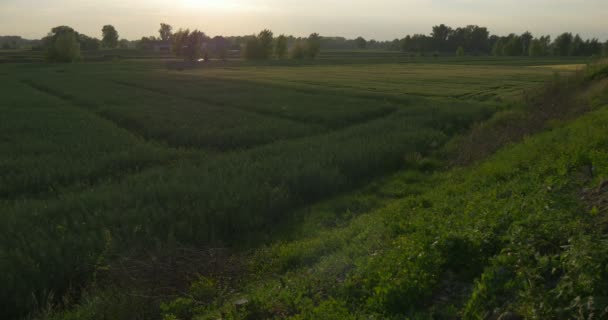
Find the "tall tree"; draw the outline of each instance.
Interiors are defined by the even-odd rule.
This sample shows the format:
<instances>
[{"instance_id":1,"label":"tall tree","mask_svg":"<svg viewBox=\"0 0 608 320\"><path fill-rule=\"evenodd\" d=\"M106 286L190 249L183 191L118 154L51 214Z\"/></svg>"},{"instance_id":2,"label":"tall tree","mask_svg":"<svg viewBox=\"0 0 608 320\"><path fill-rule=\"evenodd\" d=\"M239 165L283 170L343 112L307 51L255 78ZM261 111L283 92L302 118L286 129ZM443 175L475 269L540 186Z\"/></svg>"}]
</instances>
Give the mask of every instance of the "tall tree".
<instances>
[{"instance_id":1,"label":"tall tree","mask_svg":"<svg viewBox=\"0 0 608 320\"><path fill-rule=\"evenodd\" d=\"M272 55L274 47L273 46L274 39L273 36L273 32L267 29L266 29L262 31L261 31L258 36L259 47L258 49L260 50L259 54L259 58L262 59L269 59Z\"/></svg>"},{"instance_id":2,"label":"tall tree","mask_svg":"<svg viewBox=\"0 0 608 320\"><path fill-rule=\"evenodd\" d=\"M537 39L533 39L530 44L528 52L528 55L533 57L538 56L546 56L550 54L549 49L550 51L550 42L551 44L550 36L546 35L548 36L541 36L541 37Z\"/></svg>"},{"instance_id":3,"label":"tall tree","mask_svg":"<svg viewBox=\"0 0 608 320\"><path fill-rule=\"evenodd\" d=\"M587 50L584 55L601 55L602 53L602 45L597 38L592 38L594 39L588 40L585 42L585 46Z\"/></svg>"},{"instance_id":4,"label":"tall tree","mask_svg":"<svg viewBox=\"0 0 608 320\"><path fill-rule=\"evenodd\" d=\"M172 50L175 55L179 57L183 56L184 49L187 45L187 40L190 34L190 30L188 29L182 30L184 29L180 29L173 35L172 42ZM155 40L151 40L149 41L153 41Z\"/></svg>"},{"instance_id":5,"label":"tall tree","mask_svg":"<svg viewBox=\"0 0 608 320\"><path fill-rule=\"evenodd\" d=\"M533 36L530 32L527 31L520 36L520 37L522 44L522 54L524 55L528 55L529 53L531 43L534 37Z\"/></svg>"},{"instance_id":6,"label":"tall tree","mask_svg":"<svg viewBox=\"0 0 608 320\"><path fill-rule=\"evenodd\" d=\"M573 41L573 37L572 33L567 33L567 32L558 36L555 40L553 44L554 52L555 55L562 56L568 56L570 53L571 46Z\"/></svg>"},{"instance_id":7,"label":"tall tree","mask_svg":"<svg viewBox=\"0 0 608 320\"><path fill-rule=\"evenodd\" d=\"M355 41L356 45L358 49L365 49L367 46L367 42L364 38L360 36L361 37L356 38Z\"/></svg>"},{"instance_id":8,"label":"tall tree","mask_svg":"<svg viewBox=\"0 0 608 320\"><path fill-rule=\"evenodd\" d=\"M569 54L567 55L574 56L579 56L584 54L585 50L585 44L579 34L576 34L572 40L572 41L570 45Z\"/></svg>"},{"instance_id":9,"label":"tall tree","mask_svg":"<svg viewBox=\"0 0 608 320\"><path fill-rule=\"evenodd\" d=\"M523 53L523 47L521 37L517 35L513 34L509 35L508 39L503 48L503 54L507 56L521 56Z\"/></svg>"},{"instance_id":10,"label":"tall tree","mask_svg":"<svg viewBox=\"0 0 608 320\"><path fill-rule=\"evenodd\" d=\"M202 45L205 38L206 37L204 33L198 30L195 30L190 33L189 37L187 37L186 41L186 45L182 52L184 58L190 61L195 61L201 58L202 54Z\"/></svg>"},{"instance_id":11,"label":"tall tree","mask_svg":"<svg viewBox=\"0 0 608 320\"><path fill-rule=\"evenodd\" d=\"M102 45L107 48L115 48L118 46L118 42L119 36L117 31L114 26L110 25L105 25L102 29Z\"/></svg>"},{"instance_id":12,"label":"tall tree","mask_svg":"<svg viewBox=\"0 0 608 320\"><path fill-rule=\"evenodd\" d=\"M537 57L544 56L545 52L543 46L542 41L538 39L533 39L530 43L528 51L528 55L532 57Z\"/></svg>"},{"instance_id":13,"label":"tall tree","mask_svg":"<svg viewBox=\"0 0 608 320\"><path fill-rule=\"evenodd\" d=\"M278 59L282 59L286 57L288 48L288 40L286 36L285 35L281 35L276 38L275 45L275 55Z\"/></svg>"},{"instance_id":14,"label":"tall tree","mask_svg":"<svg viewBox=\"0 0 608 320\"><path fill-rule=\"evenodd\" d=\"M474 25L469 25L471 26L467 26L465 35L466 35L465 49L467 49L467 43L468 45L468 50L477 53L489 53L490 48L489 45L489 32L487 28Z\"/></svg>"},{"instance_id":15,"label":"tall tree","mask_svg":"<svg viewBox=\"0 0 608 320\"><path fill-rule=\"evenodd\" d=\"M497 56L503 56L504 54L504 48L508 39L509 38L501 37L496 41L496 42L493 47L492 51L492 55Z\"/></svg>"},{"instance_id":16,"label":"tall tree","mask_svg":"<svg viewBox=\"0 0 608 320\"><path fill-rule=\"evenodd\" d=\"M321 38L319 34L317 33L313 33L308 37L306 47L306 52L308 57L312 59L314 59L319 55L320 51L320 46L321 46L320 42Z\"/></svg>"},{"instance_id":17,"label":"tall tree","mask_svg":"<svg viewBox=\"0 0 608 320\"><path fill-rule=\"evenodd\" d=\"M440 24L442 25L432 27L432 32L431 36L432 36L435 48L434 49L441 52L441 51L445 51L447 49L448 41L450 34L453 30L451 28L443 24Z\"/></svg>"},{"instance_id":18,"label":"tall tree","mask_svg":"<svg viewBox=\"0 0 608 320\"><path fill-rule=\"evenodd\" d=\"M195 61L201 58L202 54L202 46L203 42L206 37L204 33L198 30L191 31L188 29L184 30L180 29L179 31L174 34L172 38L173 44L173 51L178 57L182 57L186 60L191 61Z\"/></svg>"},{"instance_id":19,"label":"tall tree","mask_svg":"<svg viewBox=\"0 0 608 320\"><path fill-rule=\"evenodd\" d=\"M47 51L47 60L53 62L63 62L67 63L77 61L81 59L80 43L78 41L78 34L72 29L68 27L60 27L52 29L53 35L49 41Z\"/></svg>"},{"instance_id":20,"label":"tall tree","mask_svg":"<svg viewBox=\"0 0 608 320\"><path fill-rule=\"evenodd\" d=\"M171 25L163 23L161 23L160 26L159 32L161 40L166 41L170 40L172 36L173 33L172 32L173 29Z\"/></svg>"}]
</instances>

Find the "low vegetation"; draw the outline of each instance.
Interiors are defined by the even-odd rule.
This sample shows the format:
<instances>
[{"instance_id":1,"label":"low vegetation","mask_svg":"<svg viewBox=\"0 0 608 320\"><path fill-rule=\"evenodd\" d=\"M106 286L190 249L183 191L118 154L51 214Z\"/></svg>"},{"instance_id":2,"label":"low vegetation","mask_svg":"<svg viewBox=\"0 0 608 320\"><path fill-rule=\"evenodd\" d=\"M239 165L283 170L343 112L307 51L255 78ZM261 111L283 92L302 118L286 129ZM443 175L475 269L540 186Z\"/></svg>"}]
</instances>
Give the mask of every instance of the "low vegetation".
<instances>
[{"instance_id":1,"label":"low vegetation","mask_svg":"<svg viewBox=\"0 0 608 320\"><path fill-rule=\"evenodd\" d=\"M171 242L195 246L252 246L272 237L273 226L290 218L292 211L306 204L353 188L373 178L415 165L416 154L425 155L440 147L453 135L490 115L495 106L471 101L448 100L404 99L392 102L376 97L360 97L323 90L302 91L252 82L222 81L151 70L135 65L95 65L45 66L26 65L5 67L7 74L18 74L18 81L2 75L3 86L19 93L9 106L20 105L22 109L6 106L6 126L20 133L3 140L1 147L11 157L2 165L13 173L2 177L1 202L3 212L1 282L5 290L1 300L9 316L42 307L91 281L107 255L129 255L131 251L163 252ZM33 112L41 116L40 121L32 122L29 116Z\"/></svg>"},{"instance_id":2,"label":"low vegetation","mask_svg":"<svg viewBox=\"0 0 608 320\"><path fill-rule=\"evenodd\" d=\"M484 120L498 122L510 112L527 113L512 106L537 101L522 94L560 72L563 80L578 67L566 65L578 60L510 60L458 58L449 64L423 63L402 56L392 64L365 56L360 61L338 65L320 57L316 66L254 63L212 65L187 71L167 69L154 62L53 65L0 65L0 84L11 92L1 117L0 151L5 154L0 167L10 174L0 176L0 287L0 308L8 318L23 316L72 319L121 318L299 318L396 317L435 314L475 316L496 309L498 299L506 299L497 312L529 314L544 291L529 292L522 278L509 277L511 292L502 294L488 277L501 266L503 249L530 235L527 223L540 223L545 204L567 199L554 213L558 222L547 225L539 240L559 245L599 218L602 207L589 208L589 221L572 216L573 208L585 207L570 197L574 189L599 184L604 173L598 168L591 178L573 181L570 172L586 163L597 168L604 154L591 155L584 149L555 163L540 157L549 152L560 160L561 152L550 144L552 134L565 136L584 127L595 128L579 138L566 138L562 151L568 156L583 141L595 151L600 141L601 122L588 117L570 126L552 123L555 130L471 168L444 171L453 157L453 145L465 146L468 138L453 139L470 131L482 133ZM551 114L535 122L544 126L550 119L569 119L592 109L603 119L605 69L598 69L565 86L560 79L554 87L588 105L563 118ZM156 266L184 266L202 265L175 279L156 278ZM278 54L270 32L257 36L265 55ZM321 38L310 36L302 57L317 57ZM560 275L596 277L598 288L605 280L601 274L563 271ZM548 191L531 192L545 182L540 176L552 178ZM56 34L70 34L70 43L78 45L78 34L63 28ZM596 203L601 191L580 191ZM216 268L205 262L211 259L235 268ZM119 40L115 29L107 27L108 41ZM508 211L531 201L528 212ZM124 274L125 269L140 275L144 284ZM553 306L581 291L545 303ZM488 148L485 157L504 145L504 141ZM545 164L523 170L532 160ZM562 233L547 240L544 236L561 229ZM594 288L582 298L601 295ZM534 150L542 142L551 150ZM590 242L599 234L589 231ZM518 300L522 291L529 299ZM603 251L592 251L599 259ZM510 174L517 167L521 175Z\"/></svg>"},{"instance_id":3,"label":"low vegetation","mask_svg":"<svg viewBox=\"0 0 608 320\"><path fill-rule=\"evenodd\" d=\"M455 168L415 182L419 190L386 202L380 207L336 225L327 223L341 216L340 202L355 205L358 194L333 201L334 214L314 215L301 236L257 250L239 282L221 276L203 277L192 284L181 297L165 303L159 308L165 319L266 319L271 318L314 319L407 318L418 319L437 318L492 319L503 318L583 319L608 317L608 303L604 300L608 284L606 238L607 160L605 133L608 116L608 86L604 68L593 67L576 77L553 82L546 90L562 89L562 98L569 98L555 109L554 100L541 93L530 110L523 111L522 117L535 119L551 110L554 117L533 123L549 130L504 149L471 167ZM95 302L87 302L75 313L95 307ZM582 112L590 113L572 121L562 121ZM519 142L522 135L512 135L506 142ZM389 180L396 181L405 179L403 173ZM493 119L484 126L494 126L497 120Z\"/></svg>"}]
</instances>

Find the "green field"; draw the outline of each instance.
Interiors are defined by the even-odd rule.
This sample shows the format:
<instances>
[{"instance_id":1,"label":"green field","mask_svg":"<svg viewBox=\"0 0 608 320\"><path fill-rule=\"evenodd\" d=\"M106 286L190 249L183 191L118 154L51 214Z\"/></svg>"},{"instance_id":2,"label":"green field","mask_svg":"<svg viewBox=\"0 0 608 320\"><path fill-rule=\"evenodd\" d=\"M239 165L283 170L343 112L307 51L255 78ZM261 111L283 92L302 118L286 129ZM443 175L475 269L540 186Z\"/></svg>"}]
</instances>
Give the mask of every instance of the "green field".
<instances>
[{"instance_id":1,"label":"green field","mask_svg":"<svg viewBox=\"0 0 608 320\"><path fill-rule=\"evenodd\" d=\"M415 264L406 258L424 249L418 245L453 226L454 240L440 238L440 246L463 246L476 252L499 225L478 225L480 233L470 233L469 222L443 213L454 203L469 208L453 196L483 188L488 179L509 179L509 167L487 173L469 173L484 181L433 175L446 167L445 145L480 122L522 103L524 96L552 78L573 73L585 61L568 59L428 58L393 57L378 63L373 55L333 64L341 55L329 52L319 63L278 63L257 64L234 61L224 64L216 62L195 69L175 70L154 59L61 65L0 63L0 85L5 93L0 104L0 210L0 288L0 307L9 318L40 307L93 281L111 257L135 255L154 256L178 246L205 248L226 247L237 253L284 239L296 240L305 234L310 239L283 245L273 244L259 259L281 259L259 267L274 272L295 272L287 281L304 282L302 269L314 264L319 274L360 266L351 276L369 282L352 284L345 299L338 294L330 294L339 302L326 308L348 309L346 303L370 306L366 310L388 310L394 315L412 311L395 299L422 297L428 299L439 273L445 272L443 256L425 255ZM374 244L385 241L404 246L409 253L388 251L381 259L400 259L412 269L398 281L422 281L420 287L401 286L394 295L392 278L399 270L383 270L372 260L351 261L352 256L375 250ZM298 228L321 214L328 198L347 208L325 225L346 227L313 235ZM298 298L276 292L279 302L269 298L276 283L265 278L262 285L245 289L259 297L262 310ZM421 208L429 213L404 216L390 213L393 208L356 217L395 199L406 197L395 206ZM463 210L468 214L507 214L496 209L500 201L479 212ZM395 173L399 177L371 192L364 191ZM474 313L484 301L478 297L467 310ZM316 312L312 307L290 311L290 315ZM440 186L427 197L413 197L434 188L433 182ZM374 299L357 292L379 290ZM383 219L399 220L387 230ZM311 305L318 306L323 295L311 299ZM478 256L486 263L494 251ZM350 192L363 192L355 197L339 198ZM472 200L488 196L481 193L471 194ZM536 175L555 168L541 166ZM368 243L358 247L357 239ZM378 238L365 236L377 232Z\"/></svg>"}]
</instances>

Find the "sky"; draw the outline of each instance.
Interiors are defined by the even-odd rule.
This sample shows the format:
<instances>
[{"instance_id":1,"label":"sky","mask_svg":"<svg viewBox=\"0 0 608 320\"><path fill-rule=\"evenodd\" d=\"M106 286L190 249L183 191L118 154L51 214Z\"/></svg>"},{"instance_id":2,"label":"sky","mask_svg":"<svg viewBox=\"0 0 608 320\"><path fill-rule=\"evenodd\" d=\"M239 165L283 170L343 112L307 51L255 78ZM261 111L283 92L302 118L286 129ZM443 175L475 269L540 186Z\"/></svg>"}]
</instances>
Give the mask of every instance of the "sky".
<instances>
[{"instance_id":1,"label":"sky","mask_svg":"<svg viewBox=\"0 0 608 320\"><path fill-rule=\"evenodd\" d=\"M580 34L585 38L596 37L603 41L608 39L608 0L364 0L136 0L0 0L0 35L19 35L29 39L42 38L54 26L67 25L88 36L101 37L101 26L108 24L114 25L122 38L133 40L146 36L157 35L160 22L171 24L175 29L182 28L199 29L209 35L241 35L252 34L266 28L270 29L276 34L287 34L301 37L316 32L325 36L364 37L368 39L389 40L416 33L429 34L432 26L443 23L454 27L472 24L487 26L492 34L522 33L529 30L535 35L546 34L554 35L566 31Z\"/></svg>"}]
</instances>

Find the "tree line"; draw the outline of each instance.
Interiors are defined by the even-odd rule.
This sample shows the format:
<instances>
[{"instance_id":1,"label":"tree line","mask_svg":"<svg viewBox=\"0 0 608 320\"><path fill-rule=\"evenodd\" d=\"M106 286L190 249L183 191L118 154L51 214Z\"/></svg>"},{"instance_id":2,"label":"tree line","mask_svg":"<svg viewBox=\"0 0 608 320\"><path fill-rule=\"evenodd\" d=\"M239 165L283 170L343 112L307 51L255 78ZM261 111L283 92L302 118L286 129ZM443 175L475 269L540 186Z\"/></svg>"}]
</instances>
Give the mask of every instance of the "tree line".
<instances>
[{"instance_id":1,"label":"tree line","mask_svg":"<svg viewBox=\"0 0 608 320\"><path fill-rule=\"evenodd\" d=\"M94 51L103 48L114 49L119 47L124 48L128 47L128 40L119 40L119 35L115 27L111 25L106 25L102 27L102 40L79 33L69 26L59 26L51 29L47 36L42 39L40 47L33 48L37 50L46 50L46 56L48 61L63 62L71 62L81 60L81 51Z\"/></svg>"},{"instance_id":2,"label":"tree line","mask_svg":"<svg viewBox=\"0 0 608 320\"><path fill-rule=\"evenodd\" d=\"M392 43L392 49L398 48L406 52L421 54L438 53L442 54L449 53L479 55L514 56L588 56L608 54L608 41L602 43L596 38L583 40L580 35L567 32L561 34L552 41L550 35L543 35L535 38L529 31L520 35L512 33L506 36L491 35L487 28L474 25L463 27L453 28L442 24L433 27L430 35L419 34L409 35L402 39L395 39Z\"/></svg>"},{"instance_id":3,"label":"tree line","mask_svg":"<svg viewBox=\"0 0 608 320\"><path fill-rule=\"evenodd\" d=\"M536 56L581 56L608 55L608 41L602 43L596 38L584 40L580 35L567 32L561 34L552 40L550 35L535 37L529 32L504 36L491 35L488 28L474 25L463 27L453 28L444 24L433 26L430 34L415 34L391 41L367 40L361 36L351 40L341 37L323 37L316 33L304 38L282 35L275 37L272 31L266 29L257 34L246 36L225 37L221 36L209 37L201 30L180 29L175 32L169 24L162 23L157 36L144 37L135 41L120 39L117 30L111 25L102 26L102 40L76 32L72 27L64 26L55 27L42 41L39 49L47 50L47 58L52 61L76 61L81 59L81 51L92 51L104 48L136 48L142 50L152 50L161 42L170 44L170 52L189 61L208 60L212 57L223 60L227 59L229 51L238 52L246 60L285 59L313 59L317 57L321 49L358 49L399 50L414 55L453 55Z\"/></svg>"},{"instance_id":4,"label":"tree line","mask_svg":"<svg viewBox=\"0 0 608 320\"><path fill-rule=\"evenodd\" d=\"M158 37L154 36L144 37L135 44L140 49L152 49L154 45L161 41L170 43L172 52L177 56L189 61L208 60L212 56L225 60L230 50L240 52L243 58L250 60L264 60L273 58L284 59L289 57L295 59L313 59L317 57L320 51L322 37L315 32L306 38L296 38L292 36L280 35L276 37L271 30L266 29L254 35L239 37L228 37L218 36L211 38L200 30L180 29L174 33L172 26L161 22Z\"/></svg>"}]
</instances>

